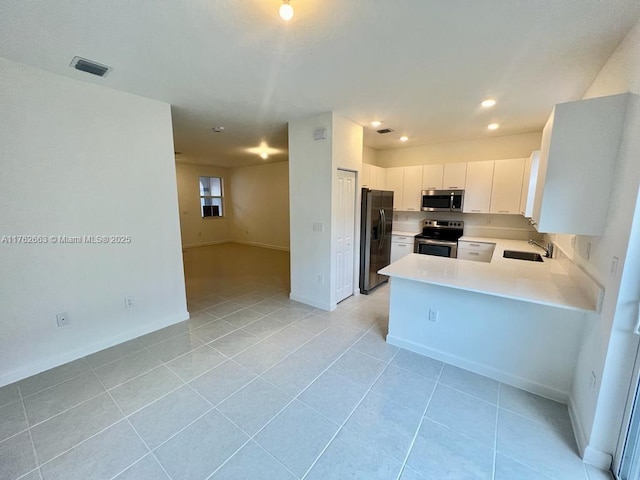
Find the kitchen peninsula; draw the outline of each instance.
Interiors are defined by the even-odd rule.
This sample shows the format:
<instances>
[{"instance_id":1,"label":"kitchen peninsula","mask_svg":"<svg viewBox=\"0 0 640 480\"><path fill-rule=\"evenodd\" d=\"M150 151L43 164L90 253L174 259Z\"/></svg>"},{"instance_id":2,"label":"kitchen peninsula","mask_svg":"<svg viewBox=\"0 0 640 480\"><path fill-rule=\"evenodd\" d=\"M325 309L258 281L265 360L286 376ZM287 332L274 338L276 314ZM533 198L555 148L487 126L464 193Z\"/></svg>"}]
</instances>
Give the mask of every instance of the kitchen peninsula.
<instances>
[{"instance_id":1,"label":"kitchen peninsula","mask_svg":"<svg viewBox=\"0 0 640 480\"><path fill-rule=\"evenodd\" d=\"M494 243L495 247L490 263L425 255L409 254L379 272L391 277L388 343L393 344L562 402L567 401L582 335L599 309L604 291L589 277L576 267L560 251L557 258L544 258L543 263L503 258L504 249L541 253L541 250L525 241L464 237L460 240Z\"/></svg>"}]
</instances>

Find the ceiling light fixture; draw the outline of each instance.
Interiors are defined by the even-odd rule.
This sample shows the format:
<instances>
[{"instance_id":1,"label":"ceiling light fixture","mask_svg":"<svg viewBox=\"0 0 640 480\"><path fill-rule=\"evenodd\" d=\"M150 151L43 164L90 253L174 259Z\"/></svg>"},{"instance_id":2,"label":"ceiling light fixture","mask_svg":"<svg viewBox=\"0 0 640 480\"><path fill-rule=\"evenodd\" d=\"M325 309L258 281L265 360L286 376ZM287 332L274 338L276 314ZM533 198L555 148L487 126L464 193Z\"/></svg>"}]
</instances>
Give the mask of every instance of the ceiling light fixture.
<instances>
[{"instance_id":1,"label":"ceiling light fixture","mask_svg":"<svg viewBox=\"0 0 640 480\"><path fill-rule=\"evenodd\" d=\"M400 139L401 142L405 142L408 141L408 137L406 136L401 136Z\"/></svg>"},{"instance_id":2,"label":"ceiling light fixture","mask_svg":"<svg viewBox=\"0 0 640 480\"><path fill-rule=\"evenodd\" d=\"M224 126L217 126L212 128L212 131L216 133L220 133L224 132Z\"/></svg>"},{"instance_id":3,"label":"ceiling light fixture","mask_svg":"<svg viewBox=\"0 0 640 480\"><path fill-rule=\"evenodd\" d=\"M371 126L375 128L379 127L382 123L382 121L378 121L376 120L371 122Z\"/></svg>"},{"instance_id":4,"label":"ceiling light fixture","mask_svg":"<svg viewBox=\"0 0 640 480\"><path fill-rule=\"evenodd\" d=\"M294 16L294 12L293 8L290 4L290 0L283 0L283 4L280 6L279 10L279 14L282 19L286 22L290 21L293 17Z\"/></svg>"},{"instance_id":5,"label":"ceiling light fixture","mask_svg":"<svg viewBox=\"0 0 640 480\"><path fill-rule=\"evenodd\" d=\"M260 157L265 160L268 159L268 155L267 152L262 152L261 154L260 152Z\"/></svg>"},{"instance_id":6,"label":"ceiling light fixture","mask_svg":"<svg viewBox=\"0 0 640 480\"><path fill-rule=\"evenodd\" d=\"M481 102L481 104L482 107L488 108L492 107L496 105L496 101L493 99L487 99Z\"/></svg>"},{"instance_id":7,"label":"ceiling light fixture","mask_svg":"<svg viewBox=\"0 0 640 480\"><path fill-rule=\"evenodd\" d=\"M490 124L486 127L490 130L497 130L499 128L499 124L495 123L491 123L493 124Z\"/></svg>"}]
</instances>

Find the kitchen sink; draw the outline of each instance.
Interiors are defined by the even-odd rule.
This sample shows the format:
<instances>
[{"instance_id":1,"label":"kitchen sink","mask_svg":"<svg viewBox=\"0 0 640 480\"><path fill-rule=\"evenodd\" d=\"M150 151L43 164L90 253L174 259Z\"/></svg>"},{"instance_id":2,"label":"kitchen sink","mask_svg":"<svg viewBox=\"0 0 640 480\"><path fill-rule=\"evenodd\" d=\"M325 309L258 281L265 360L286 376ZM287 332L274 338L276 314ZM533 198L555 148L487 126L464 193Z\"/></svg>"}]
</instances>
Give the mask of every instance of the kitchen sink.
<instances>
[{"instance_id":1,"label":"kitchen sink","mask_svg":"<svg viewBox=\"0 0 640 480\"><path fill-rule=\"evenodd\" d=\"M538 262L543 262L543 259L541 255L537 253L517 251L505 250L502 257L506 258L524 260Z\"/></svg>"}]
</instances>

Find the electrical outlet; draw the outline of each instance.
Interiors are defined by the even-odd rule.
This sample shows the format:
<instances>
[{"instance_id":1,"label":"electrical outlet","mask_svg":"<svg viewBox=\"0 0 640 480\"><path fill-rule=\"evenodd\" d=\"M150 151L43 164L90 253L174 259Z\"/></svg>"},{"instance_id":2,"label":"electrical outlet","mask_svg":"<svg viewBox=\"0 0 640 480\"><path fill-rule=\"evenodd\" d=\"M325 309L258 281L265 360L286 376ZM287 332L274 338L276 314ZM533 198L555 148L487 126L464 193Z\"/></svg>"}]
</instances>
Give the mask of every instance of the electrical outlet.
<instances>
[{"instance_id":1,"label":"electrical outlet","mask_svg":"<svg viewBox=\"0 0 640 480\"><path fill-rule=\"evenodd\" d=\"M133 308L134 306L134 301L133 297L129 296L127 296L124 298L125 308Z\"/></svg>"},{"instance_id":2,"label":"electrical outlet","mask_svg":"<svg viewBox=\"0 0 640 480\"><path fill-rule=\"evenodd\" d=\"M597 378L595 372L593 371L591 372L590 383L590 391L593 392L595 391Z\"/></svg>"},{"instance_id":3,"label":"electrical outlet","mask_svg":"<svg viewBox=\"0 0 640 480\"><path fill-rule=\"evenodd\" d=\"M591 242L588 242L587 244L585 253L586 259L588 259L590 258L591 248Z\"/></svg>"},{"instance_id":4,"label":"electrical outlet","mask_svg":"<svg viewBox=\"0 0 640 480\"><path fill-rule=\"evenodd\" d=\"M429 309L429 321L433 322L437 322L438 320L438 318L439 312L436 310Z\"/></svg>"},{"instance_id":5,"label":"electrical outlet","mask_svg":"<svg viewBox=\"0 0 640 480\"><path fill-rule=\"evenodd\" d=\"M70 324L69 314L66 312L63 312L56 314L56 319L58 327L69 326Z\"/></svg>"},{"instance_id":6,"label":"electrical outlet","mask_svg":"<svg viewBox=\"0 0 640 480\"><path fill-rule=\"evenodd\" d=\"M324 224L322 223L313 223L313 231L316 232L323 232L324 230Z\"/></svg>"}]
</instances>

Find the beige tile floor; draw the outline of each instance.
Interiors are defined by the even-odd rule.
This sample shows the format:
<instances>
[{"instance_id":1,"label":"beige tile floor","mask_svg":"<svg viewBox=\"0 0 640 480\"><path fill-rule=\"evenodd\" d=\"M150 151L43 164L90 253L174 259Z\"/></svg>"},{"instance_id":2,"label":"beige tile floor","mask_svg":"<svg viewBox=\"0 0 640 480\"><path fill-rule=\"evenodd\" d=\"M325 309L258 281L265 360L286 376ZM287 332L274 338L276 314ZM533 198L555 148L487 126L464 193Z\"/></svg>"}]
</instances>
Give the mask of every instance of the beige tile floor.
<instances>
[{"instance_id":1,"label":"beige tile floor","mask_svg":"<svg viewBox=\"0 0 640 480\"><path fill-rule=\"evenodd\" d=\"M288 300L288 253L236 245L217 245L184 252L190 320L97 353L0 389L0 480L183 479L382 479L601 480L609 476L583 464L579 459L565 406L440 362L385 344L389 292L385 286L371 295L350 297L331 314Z\"/></svg>"}]
</instances>

